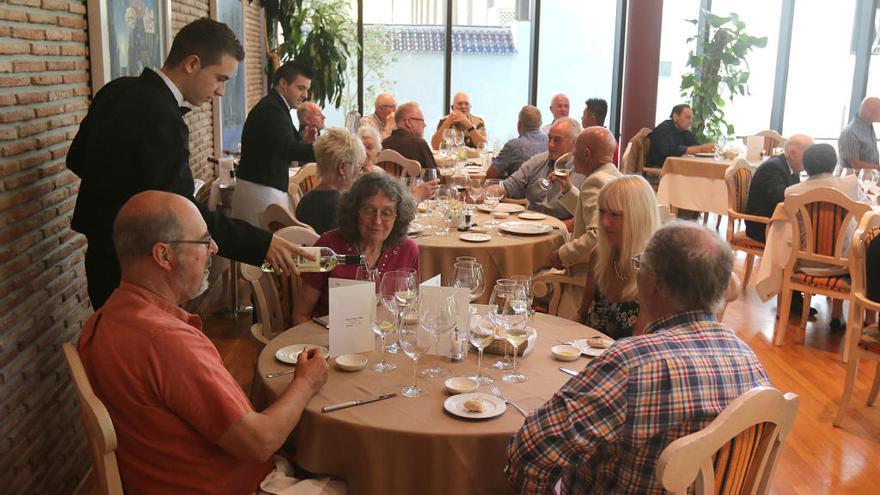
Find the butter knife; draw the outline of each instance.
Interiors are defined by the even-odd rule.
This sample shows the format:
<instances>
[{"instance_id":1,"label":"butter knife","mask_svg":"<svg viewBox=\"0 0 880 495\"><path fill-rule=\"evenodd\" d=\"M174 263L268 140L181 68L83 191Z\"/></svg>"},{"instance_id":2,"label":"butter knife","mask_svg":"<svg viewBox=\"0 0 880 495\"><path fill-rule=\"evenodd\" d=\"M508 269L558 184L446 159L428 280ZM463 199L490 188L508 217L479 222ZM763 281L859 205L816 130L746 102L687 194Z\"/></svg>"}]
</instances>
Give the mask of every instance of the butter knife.
<instances>
[{"instance_id":1,"label":"butter knife","mask_svg":"<svg viewBox=\"0 0 880 495\"><path fill-rule=\"evenodd\" d=\"M388 399L398 396L394 393L379 396L375 398L351 401L333 405L325 406L321 409L324 413L370 403L386 399Z\"/></svg>"},{"instance_id":2,"label":"butter knife","mask_svg":"<svg viewBox=\"0 0 880 495\"><path fill-rule=\"evenodd\" d=\"M559 367L559 370L569 375L574 376L578 376L579 374L577 371L573 370L563 367Z\"/></svg>"}]
</instances>

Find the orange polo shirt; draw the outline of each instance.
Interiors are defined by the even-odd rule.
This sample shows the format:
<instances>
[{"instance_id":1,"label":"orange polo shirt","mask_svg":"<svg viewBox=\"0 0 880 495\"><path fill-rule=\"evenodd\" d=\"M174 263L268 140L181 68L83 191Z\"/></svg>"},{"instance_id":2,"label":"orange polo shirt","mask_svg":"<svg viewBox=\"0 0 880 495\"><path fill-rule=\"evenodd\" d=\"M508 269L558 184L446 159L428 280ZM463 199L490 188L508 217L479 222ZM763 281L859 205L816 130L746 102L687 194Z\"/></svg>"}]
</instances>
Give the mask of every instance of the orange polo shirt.
<instances>
[{"instance_id":1,"label":"orange polo shirt","mask_svg":"<svg viewBox=\"0 0 880 495\"><path fill-rule=\"evenodd\" d=\"M237 421L253 409L242 389L225 368L217 350L201 330L200 319L141 287L123 281L103 307L88 320L80 336L78 348L95 393L108 408L118 439L117 459L126 494L185 493L228 494L251 494L271 470L271 463L238 460L215 443Z\"/></svg>"}]
</instances>

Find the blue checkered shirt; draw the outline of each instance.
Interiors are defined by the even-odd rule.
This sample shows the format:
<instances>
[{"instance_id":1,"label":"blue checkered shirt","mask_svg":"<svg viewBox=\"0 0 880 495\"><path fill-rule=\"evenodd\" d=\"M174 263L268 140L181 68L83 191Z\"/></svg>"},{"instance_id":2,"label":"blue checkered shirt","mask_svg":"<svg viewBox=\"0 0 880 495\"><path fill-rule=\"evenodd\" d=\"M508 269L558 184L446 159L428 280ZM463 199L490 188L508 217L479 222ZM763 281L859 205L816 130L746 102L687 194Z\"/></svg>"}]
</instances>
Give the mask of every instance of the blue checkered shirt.
<instances>
[{"instance_id":1,"label":"blue checkered shirt","mask_svg":"<svg viewBox=\"0 0 880 495\"><path fill-rule=\"evenodd\" d=\"M855 158L871 164L877 164L880 160L876 135L872 124L861 120L860 118L856 117L843 129L839 137L838 146L841 161L844 166L848 168L853 168L850 159Z\"/></svg>"},{"instance_id":2,"label":"blue checkered shirt","mask_svg":"<svg viewBox=\"0 0 880 495\"><path fill-rule=\"evenodd\" d=\"M548 150L548 136L539 130L535 130L527 131L515 138L507 142L499 153L492 161L492 166L501 177L505 178L511 175L528 159L538 154Z\"/></svg>"},{"instance_id":3,"label":"blue checkered shirt","mask_svg":"<svg viewBox=\"0 0 880 495\"><path fill-rule=\"evenodd\" d=\"M754 387L770 385L766 372L753 351L729 329L716 321L712 314L703 312L684 312L653 321L644 335L619 340L599 357L592 360L578 376L572 378L543 406L531 414L509 445L508 479L520 493L547 493L561 478L563 494L664 493L655 476L655 464L662 450L673 440L704 428L735 398Z\"/></svg>"}]
</instances>

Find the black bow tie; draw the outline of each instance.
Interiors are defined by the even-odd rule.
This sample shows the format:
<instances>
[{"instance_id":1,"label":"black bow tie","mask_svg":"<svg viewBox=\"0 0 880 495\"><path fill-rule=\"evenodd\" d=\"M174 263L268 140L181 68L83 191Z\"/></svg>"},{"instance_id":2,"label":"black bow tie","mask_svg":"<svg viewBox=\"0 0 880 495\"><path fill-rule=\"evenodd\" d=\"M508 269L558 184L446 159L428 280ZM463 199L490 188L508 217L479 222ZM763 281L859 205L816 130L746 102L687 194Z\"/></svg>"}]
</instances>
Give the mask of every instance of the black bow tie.
<instances>
[{"instance_id":1,"label":"black bow tie","mask_svg":"<svg viewBox=\"0 0 880 495\"><path fill-rule=\"evenodd\" d=\"M181 117L182 116L184 116L191 111L192 111L192 108L184 106L180 106L179 109Z\"/></svg>"}]
</instances>

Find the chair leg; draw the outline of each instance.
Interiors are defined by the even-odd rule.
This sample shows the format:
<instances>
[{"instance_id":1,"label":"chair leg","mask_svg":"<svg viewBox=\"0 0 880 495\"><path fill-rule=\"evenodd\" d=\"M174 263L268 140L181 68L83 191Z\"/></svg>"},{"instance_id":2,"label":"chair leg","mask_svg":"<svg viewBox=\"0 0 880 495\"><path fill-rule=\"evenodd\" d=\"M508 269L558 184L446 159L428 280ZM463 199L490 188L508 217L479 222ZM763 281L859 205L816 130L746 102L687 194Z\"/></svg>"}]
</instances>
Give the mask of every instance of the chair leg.
<instances>
[{"instance_id":1,"label":"chair leg","mask_svg":"<svg viewBox=\"0 0 880 495\"><path fill-rule=\"evenodd\" d=\"M780 302L777 308L779 318L776 323L776 327L774 333L774 344L778 346L783 344L784 336L789 322L790 306L792 298L791 290L784 286L781 296Z\"/></svg>"},{"instance_id":2,"label":"chair leg","mask_svg":"<svg viewBox=\"0 0 880 495\"><path fill-rule=\"evenodd\" d=\"M717 232L720 228L721 220L722 220L722 216L720 215L718 215L716 220L716 224L715 229Z\"/></svg>"},{"instance_id":3,"label":"chair leg","mask_svg":"<svg viewBox=\"0 0 880 495\"><path fill-rule=\"evenodd\" d=\"M878 361L876 366L874 379L867 403L868 406L874 406L876 402L878 396L878 392L880 392L880 361Z\"/></svg>"},{"instance_id":4,"label":"chair leg","mask_svg":"<svg viewBox=\"0 0 880 495\"><path fill-rule=\"evenodd\" d=\"M839 427L842 421L851 398L858 369L859 361L858 357L853 357L853 361L848 364L845 385L840 401L837 413L833 421L834 426Z\"/></svg>"},{"instance_id":5,"label":"chair leg","mask_svg":"<svg viewBox=\"0 0 880 495\"><path fill-rule=\"evenodd\" d=\"M747 253L747 256L745 262L745 268L742 285L743 293L748 285L749 278L753 269L755 255L751 253Z\"/></svg>"},{"instance_id":6,"label":"chair leg","mask_svg":"<svg viewBox=\"0 0 880 495\"><path fill-rule=\"evenodd\" d=\"M842 363L849 363L851 350L855 348L861 335L863 323L861 317L862 311L858 304L855 304L854 301L849 301L848 315L844 338L844 345L842 355Z\"/></svg>"},{"instance_id":7,"label":"chair leg","mask_svg":"<svg viewBox=\"0 0 880 495\"><path fill-rule=\"evenodd\" d=\"M801 344L805 342L806 324L808 320L812 294L804 291L803 300L803 304L799 322L798 327L798 338L797 343L801 343Z\"/></svg>"}]
</instances>

